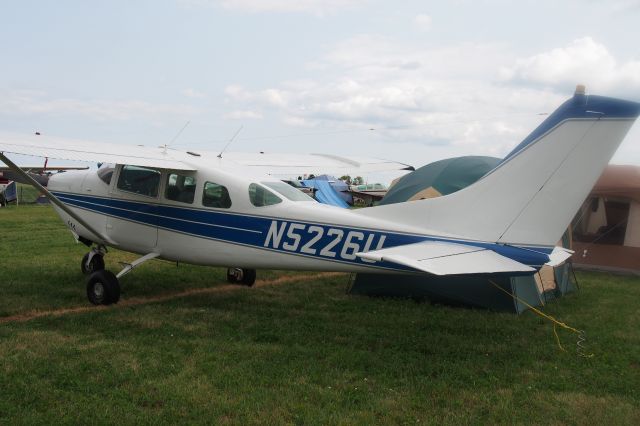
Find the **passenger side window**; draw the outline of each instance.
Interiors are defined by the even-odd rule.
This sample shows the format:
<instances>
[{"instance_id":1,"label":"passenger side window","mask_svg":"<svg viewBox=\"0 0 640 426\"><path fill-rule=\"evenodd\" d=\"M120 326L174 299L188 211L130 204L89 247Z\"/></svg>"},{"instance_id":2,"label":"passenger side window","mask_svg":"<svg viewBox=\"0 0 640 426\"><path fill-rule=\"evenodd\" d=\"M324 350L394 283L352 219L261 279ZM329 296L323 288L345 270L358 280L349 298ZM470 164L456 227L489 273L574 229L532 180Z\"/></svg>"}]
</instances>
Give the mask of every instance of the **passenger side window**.
<instances>
[{"instance_id":1,"label":"passenger side window","mask_svg":"<svg viewBox=\"0 0 640 426\"><path fill-rule=\"evenodd\" d=\"M124 191L151 197L157 197L161 173L157 170L136 166L126 165L121 169L117 184L117 188Z\"/></svg>"},{"instance_id":2,"label":"passenger side window","mask_svg":"<svg viewBox=\"0 0 640 426\"><path fill-rule=\"evenodd\" d=\"M196 180L194 177L170 173L168 176L167 181L165 197L169 200L192 204L195 196Z\"/></svg>"},{"instance_id":3,"label":"passenger side window","mask_svg":"<svg viewBox=\"0 0 640 426\"><path fill-rule=\"evenodd\" d=\"M230 208L232 203L231 202L227 188L221 185L215 183L209 182L205 182L203 190L203 195L202 202L203 206L209 207L220 208Z\"/></svg>"},{"instance_id":4,"label":"passenger side window","mask_svg":"<svg viewBox=\"0 0 640 426\"><path fill-rule=\"evenodd\" d=\"M249 197L252 204L257 207L267 206L277 204L283 201L274 194L268 190L254 183L249 186Z\"/></svg>"}]
</instances>

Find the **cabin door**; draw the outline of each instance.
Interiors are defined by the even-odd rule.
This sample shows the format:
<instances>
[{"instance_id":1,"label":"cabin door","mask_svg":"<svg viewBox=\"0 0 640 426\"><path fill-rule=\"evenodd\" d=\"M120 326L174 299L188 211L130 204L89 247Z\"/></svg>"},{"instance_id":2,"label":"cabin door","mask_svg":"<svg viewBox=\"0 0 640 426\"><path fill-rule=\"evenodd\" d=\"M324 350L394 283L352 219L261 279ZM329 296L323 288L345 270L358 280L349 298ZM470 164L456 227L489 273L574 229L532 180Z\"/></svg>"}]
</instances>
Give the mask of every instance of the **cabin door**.
<instances>
[{"instance_id":1,"label":"cabin door","mask_svg":"<svg viewBox=\"0 0 640 426\"><path fill-rule=\"evenodd\" d=\"M157 170L143 167L125 165L118 167L118 174L116 183L111 193L111 210L108 217L106 227L107 234L124 250L142 253L148 253L153 251L157 244L158 234L156 213L161 180L161 172Z\"/></svg>"}]
</instances>

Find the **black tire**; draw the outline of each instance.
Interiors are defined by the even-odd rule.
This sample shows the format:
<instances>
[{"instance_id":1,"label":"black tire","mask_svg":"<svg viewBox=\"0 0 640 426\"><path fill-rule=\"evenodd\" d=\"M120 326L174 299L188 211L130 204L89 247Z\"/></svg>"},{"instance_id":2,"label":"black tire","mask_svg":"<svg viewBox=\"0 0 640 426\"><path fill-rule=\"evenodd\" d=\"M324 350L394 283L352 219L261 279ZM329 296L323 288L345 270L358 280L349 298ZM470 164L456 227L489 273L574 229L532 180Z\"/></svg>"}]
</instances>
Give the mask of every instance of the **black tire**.
<instances>
[{"instance_id":1,"label":"black tire","mask_svg":"<svg viewBox=\"0 0 640 426\"><path fill-rule=\"evenodd\" d=\"M82 273L86 275L90 275L94 272L104 270L105 266L104 261L102 255L97 254L92 257L91 261L87 268L87 260L90 254L89 252L83 256L81 263L81 269Z\"/></svg>"},{"instance_id":2,"label":"black tire","mask_svg":"<svg viewBox=\"0 0 640 426\"><path fill-rule=\"evenodd\" d=\"M243 269L243 275L241 281L241 283L249 287L253 286L256 280L256 270L254 269Z\"/></svg>"},{"instance_id":3,"label":"black tire","mask_svg":"<svg viewBox=\"0 0 640 426\"><path fill-rule=\"evenodd\" d=\"M90 302L95 305L110 305L118 302L120 297L120 288L119 283L115 275L111 272L107 270L99 270L91 274L88 279L86 288L87 292L87 296Z\"/></svg>"},{"instance_id":4,"label":"black tire","mask_svg":"<svg viewBox=\"0 0 640 426\"><path fill-rule=\"evenodd\" d=\"M241 284L250 287L255 283L256 277L256 270L254 269L228 268L227 273L227 282L234 284Z\"/></svg>"}]
</instances>

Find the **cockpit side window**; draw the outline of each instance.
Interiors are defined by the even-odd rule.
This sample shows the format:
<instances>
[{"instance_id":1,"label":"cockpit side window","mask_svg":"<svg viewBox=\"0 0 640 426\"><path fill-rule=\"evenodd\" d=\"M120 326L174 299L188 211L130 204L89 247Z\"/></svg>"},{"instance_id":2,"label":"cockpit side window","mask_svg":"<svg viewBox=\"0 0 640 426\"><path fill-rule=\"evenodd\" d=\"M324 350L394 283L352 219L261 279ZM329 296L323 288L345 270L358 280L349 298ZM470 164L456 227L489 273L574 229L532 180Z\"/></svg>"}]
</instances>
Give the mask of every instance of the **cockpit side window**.
<instances>
[{"instance_id":1,"label":"cockpit side window","mask_svg":"<svg viewBox=\"0 0 640 426\"><path fill-rule=\"evenodd\" d=\"M267 206L277 204L282 202L282 199L281 199L270 191L263 187L257 184L253 183L249 187L249 195L250 201L254 206L259 207Z\"/></svg>"},{"instance_id":2,"label":"cockpit side window","mask_svg":"<svg viewBox=\"0 0 640 426\"><path fill-rule=\"evenodd\" d=\"M97 171L98 176L105 184L110 185L113 174L115 169L115 165L113 164L104 164L100 166L100 167Z\"/></svg>"},{"instance_id":3,"label":"cockpit side window","mask_svg":"<svg viewBox=\"0 0 640 426\"><path fill-rule=\"evenodd\" d=\"M169 173L167 177L167 182L166 186L165 197L169 200L192 204L195 196L196 180L194 177L182 175L174 173Z\"/></svg>"},{"instance_id":4,"label":"cockpit side window","mask_svg":"<svg viewBox=\"0 0 640 426\"><path fill-rule=\"evenodd\" d=\"M145 196L157 198L161 173L157 170L137 166L125 165L120 172L117 184L117 188L123 191L134 193Z\"/></svg>"},{"instance_id":5,"label":"cockpit side window","mask_svg":"<svg viewBox=\"0 0 640 426\"><path fill-rule=\"evenodd\" d=\"M203 206L207 207L222 208L230 208L232 203L227 188L221 185L215 183L209 182L205 182L203 189L203 195L202 202Z\"/></svg>"}]
</instances>

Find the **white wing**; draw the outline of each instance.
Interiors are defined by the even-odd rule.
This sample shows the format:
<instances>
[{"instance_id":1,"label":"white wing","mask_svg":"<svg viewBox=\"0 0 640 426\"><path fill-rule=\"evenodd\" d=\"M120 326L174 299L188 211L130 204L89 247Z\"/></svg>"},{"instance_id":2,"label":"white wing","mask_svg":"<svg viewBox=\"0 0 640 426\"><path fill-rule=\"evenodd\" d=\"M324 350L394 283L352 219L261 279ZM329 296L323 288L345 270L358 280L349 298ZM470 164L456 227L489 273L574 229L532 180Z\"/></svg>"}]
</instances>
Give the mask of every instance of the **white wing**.
<instances>
[{"instance_id":1,"label":"white wing","mask_svg":"<svg viewBox=\"0 0 640 426\"><path fill-rule=\"evenodd\" d=\"M52 158L56 159L77 161L115 163L180 170L197 170L194 167L184 162L188 154L160 148L131 145L122 145L64 139L40 135L27 135L13 136L1 135L0 140L0 152Z\"/></svg>"},{"instance_id":2,"label":"white wing","mask_svg":"<svg viewBox=\"0 0 640 426\"><path fill-rule=\"evenodd\" d=\"M401 170L413 170L413 167L402 163L381 159L361 157L344 157L326 154L302 154L280 153L254 153L228 152L223 154L223 158L245 166L253 168L261 172L277 177L287 177L313 174L317 175L324 174L331 174L336 176L349 175L355 176L368 173Z\"/></svg>"},{"instance_id":3,"label":"white wing","mask_svg":"<svg viewBox=\"0 0 640 426\"><path fill-rule=\"evenodd\" d=\"M64 160L125 164L179 170L197 170L191 163L206 158L217 159L217 153L199 151L196 156L180 151L158 147L149 147L138 145L113 144L82 140L73 140L41 135L0 135L0 152L52 158ZM339 176L346 174L356 175L374 172L397 170L411 170L412 167L402 163L371 158L348 158L324 154L275 154L229 152L223 154L223 160L251 168L257 173L268 174L277 177L290 177L294 175L325 174L333 174Z\"/></svg>"},{"instance_id":4,"label":"white wing","mask_svg":"<svg viewBox=\"0 0 640 426\"><path fill-rule=\"evenodd\" d=\"M460 244L430 241L405 245L363 253L356 253L357 256L365 259L390 262L409 267L436 275L480 274L485 273L516 272L535 272L535 269L506 257L488 249Z\"/></svg>"}]
</instances>

